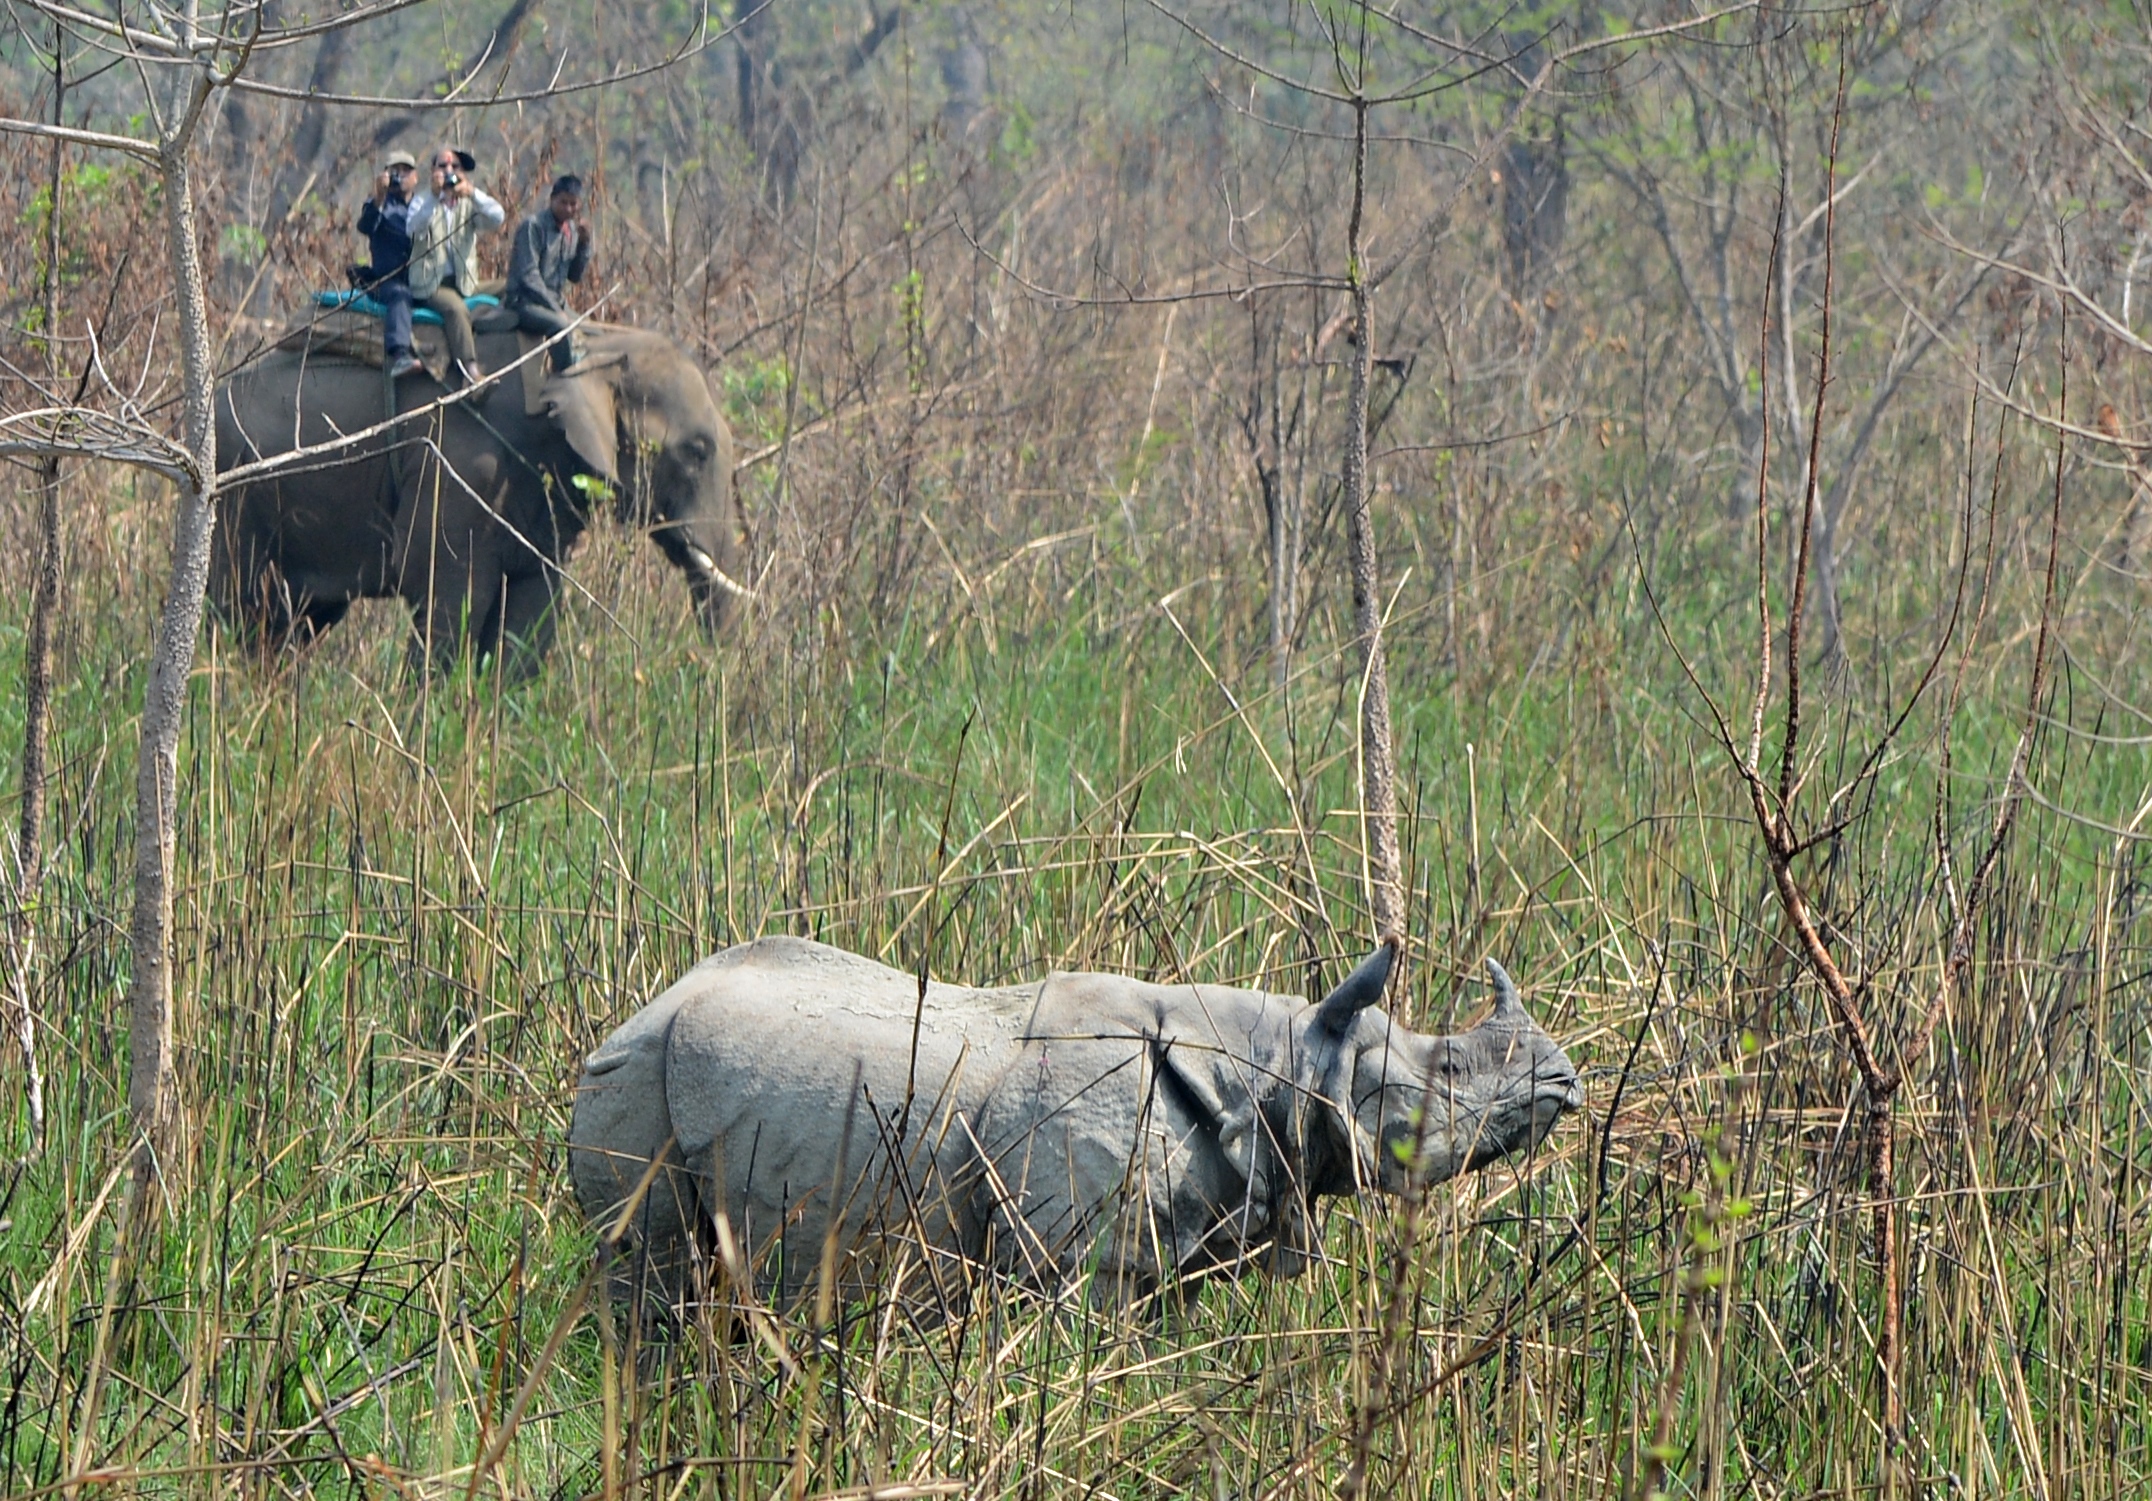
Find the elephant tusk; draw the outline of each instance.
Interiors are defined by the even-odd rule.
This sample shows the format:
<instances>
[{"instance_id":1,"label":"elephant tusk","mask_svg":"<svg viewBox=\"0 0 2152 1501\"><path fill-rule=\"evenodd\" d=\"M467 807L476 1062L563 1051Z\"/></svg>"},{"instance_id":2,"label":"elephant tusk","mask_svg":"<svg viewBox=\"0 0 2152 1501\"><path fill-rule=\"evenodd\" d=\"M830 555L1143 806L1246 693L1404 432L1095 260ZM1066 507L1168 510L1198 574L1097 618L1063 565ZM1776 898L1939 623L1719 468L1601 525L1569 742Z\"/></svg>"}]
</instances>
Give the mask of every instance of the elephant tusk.
<instances>
[{"instance_id":1,"label":"elephant tusk","mask_svg":"<svg viewBox=\"0 0 2152 1501\"><path fill-rule=\"evenodd\" d=\"M735 580L716 564L715 559L703 549L690 545L686 552L687 561L708 582L713 582L737 597L752 600L758 597L756 591Z\"/></svg>"},{"instance_id":2,"label":"elephant tusk","mask_svg":"<svg viewBox=\"0 0 2152 1501\"><path fill-rule=\"evenodd\" d=\"M711 577L717 584L738 597L753 601L759 597L756 591L732 578L721 569L713 567L710 571Z\"/></svg>"}]
</instances>

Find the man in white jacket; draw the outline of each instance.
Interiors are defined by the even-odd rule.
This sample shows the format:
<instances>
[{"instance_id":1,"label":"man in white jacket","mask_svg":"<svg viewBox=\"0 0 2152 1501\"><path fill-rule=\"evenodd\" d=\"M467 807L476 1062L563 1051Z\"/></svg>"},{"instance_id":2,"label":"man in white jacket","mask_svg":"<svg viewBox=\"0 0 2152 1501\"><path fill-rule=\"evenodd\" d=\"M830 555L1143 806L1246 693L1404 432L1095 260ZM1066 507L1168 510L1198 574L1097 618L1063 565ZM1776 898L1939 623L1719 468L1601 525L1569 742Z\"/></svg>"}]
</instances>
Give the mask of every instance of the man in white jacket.
<instances>
[{"instance_id":1,"label":"man in white jacket","mask_svg":"<svg viewBox=\"0 0 2152 1501\"><path fill-rule=\"evenodd\" d=\"M466 299L478 285L476 242L480 230L497 230L505 223L505 211L498 201L475 186L469 175L476 167L475 157L465 149L443 146L433 154L430 191L420 193L411 212L413 248L408 272L413 302L440 315L455 368L467 384L482 378Z\"/></svg>"}]
</instances>

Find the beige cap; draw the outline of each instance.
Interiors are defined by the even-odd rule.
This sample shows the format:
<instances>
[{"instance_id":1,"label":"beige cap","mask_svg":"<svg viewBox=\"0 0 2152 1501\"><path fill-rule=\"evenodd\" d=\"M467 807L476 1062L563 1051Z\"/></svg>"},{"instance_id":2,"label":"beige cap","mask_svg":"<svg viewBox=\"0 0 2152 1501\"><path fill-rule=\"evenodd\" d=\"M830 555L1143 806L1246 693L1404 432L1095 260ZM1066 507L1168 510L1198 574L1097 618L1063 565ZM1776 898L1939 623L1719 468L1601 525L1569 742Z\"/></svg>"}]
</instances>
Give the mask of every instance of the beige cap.
<instances>
[{"instance_id":1,"label":"beige cap","mask_svg":"<svg viewBox=\"0 0 2152 1501\"><path fill-rule=\"evenodd\" d=\"M395 167L399 166L415 169L417 165L412 154L406 150L398 149L388 153L384 160L384 167Z\"/></svg>"}]
</instances>

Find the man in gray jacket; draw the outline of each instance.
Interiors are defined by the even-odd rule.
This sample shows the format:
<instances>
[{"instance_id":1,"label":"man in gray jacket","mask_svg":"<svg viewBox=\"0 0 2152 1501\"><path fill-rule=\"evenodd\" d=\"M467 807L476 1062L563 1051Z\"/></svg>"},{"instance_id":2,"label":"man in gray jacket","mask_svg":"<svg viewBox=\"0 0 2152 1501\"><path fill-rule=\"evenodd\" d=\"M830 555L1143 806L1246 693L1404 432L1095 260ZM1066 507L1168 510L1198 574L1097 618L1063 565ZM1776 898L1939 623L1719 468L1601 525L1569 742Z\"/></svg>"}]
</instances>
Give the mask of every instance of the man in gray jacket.
<instances>
[{"instance_id":1,"label":"man in gray jacket","mask_svg":"<svg viewBox=\"0 0 2152 1501\"><path fill-rule=\"evenodd\" d=\"M570 173L554 181L548 206L525 217L515 231L503 304L517 312L521 329L545 335L566 334L552 346L552 366L556 373L570 370L582 357L579 342L571 331L577 320L564 301L565 282L581 282L590 259L591 233L581 211L582 181Z\"/></svg>"},{"instance_id":2,"label":"man in gray jacket","mask_svg":"<svg viewBox=\"0 0 2152 1501\"><path fill-rule=\"evenodd\" d=\"M413 245L408 275L413 303L431 309L441 317L449 350L457 370L467 384L482 378L466 299L476 291L478 282L476 239L481 230L496 230L505 222L505 211L498 201L475 186L469 175L476 167L475 156L463 149L444 146L433 154L430 192L423 192L414 200L411 217Z\"/></svg>"}]
</instances>

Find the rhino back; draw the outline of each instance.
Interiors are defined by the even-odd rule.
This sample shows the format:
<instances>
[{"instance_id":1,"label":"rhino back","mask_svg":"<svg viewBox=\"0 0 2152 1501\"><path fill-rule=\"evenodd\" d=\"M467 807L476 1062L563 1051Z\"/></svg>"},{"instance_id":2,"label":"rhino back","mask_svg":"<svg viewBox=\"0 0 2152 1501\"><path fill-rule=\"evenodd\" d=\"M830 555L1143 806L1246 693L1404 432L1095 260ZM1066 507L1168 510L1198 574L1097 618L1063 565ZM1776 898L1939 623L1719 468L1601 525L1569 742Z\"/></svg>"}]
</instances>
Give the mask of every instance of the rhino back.
<instances>
[{"instance_id":1,"label":"rhino back","mask_svg":"<svg viewBox=\"0 0 2152 1501\"><path fill-rule=\"evenodd\" d=\"M726 952L692 972L666 1047L666 1099L682 1152L712 1206L722 1204L743 1247L759 1257L781 1242L786 1290L798 1290L798 1268L811 1264L828 1229L832 1203L843 1203L842 1235L851 1242L916 1219L931 1244L969 1254L969 1115L1008 1064L1026 994L932 986L922 1009L915 977L805 940L771 937ZM842 1157L846 1186L832 1193Z\"/></svg>"}]
</instances>

